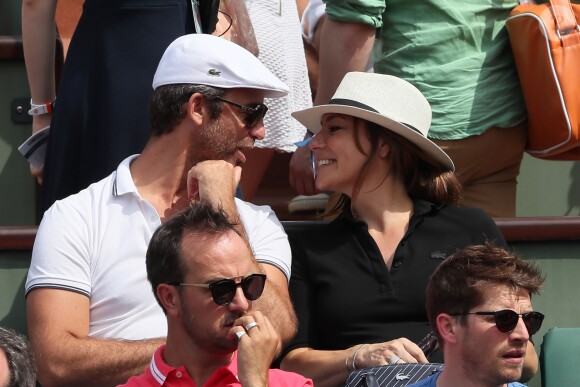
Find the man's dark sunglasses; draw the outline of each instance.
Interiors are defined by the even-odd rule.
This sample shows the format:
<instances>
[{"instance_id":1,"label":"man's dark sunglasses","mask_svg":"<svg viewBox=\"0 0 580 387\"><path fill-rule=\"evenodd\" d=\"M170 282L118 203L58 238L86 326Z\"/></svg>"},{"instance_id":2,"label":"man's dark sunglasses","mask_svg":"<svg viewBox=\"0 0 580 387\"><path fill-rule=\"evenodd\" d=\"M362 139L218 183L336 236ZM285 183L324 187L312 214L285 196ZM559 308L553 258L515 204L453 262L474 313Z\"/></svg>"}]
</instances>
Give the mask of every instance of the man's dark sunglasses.
<instances>
[{"instance_id":1,"label":"man's dark sunglasses","mask_svg":"<svg viewBox=\"0 0 580 387\"><path fill-rule=\"evenodd\" d=\"M509 309L504 310L489 312L485 311L460 313L450 314L453 316L467 315L471 314L478 315L484 315L494 316L495 323L497 328L500 332L507 333L513 331L517 325L521 315L529 335L531 336L536 333L541 327L544 317L542 313L535 311L521 314Z\"/></svg>"},{"instance_id":2,"label":"man's dark sunglasses","mask_svg":"<svg viewBox=\"0 0 580 387\"><path fill-rule=\"evenodd\" d=\"M205 288L209 288L215 303L221 306L229 304L235 296L237 287L241 286L244 294L247 299L251 301L257 300L261 295L265 285L266 275L262 274L252 274L242 279L240 282L235 282L234 279L223 279L207 284L197 284L173 282L168 285L177 286L188 286Z\"/></svg>"},{"instance_id":3,"label":"man's dark sunglasses","mask_svg":"<svg viewBox=\"0 0 580 387\"><path fill-rule=\"evenodd\" d=\"M255 106L247 106L239 104L221 97L214 97L217 99L234 106L245 111L246 113L244 120L247 129L251 129L257 125L264 117L268 110L267 106L263 104L255 104Z\"/></svg>"}]
</instances>

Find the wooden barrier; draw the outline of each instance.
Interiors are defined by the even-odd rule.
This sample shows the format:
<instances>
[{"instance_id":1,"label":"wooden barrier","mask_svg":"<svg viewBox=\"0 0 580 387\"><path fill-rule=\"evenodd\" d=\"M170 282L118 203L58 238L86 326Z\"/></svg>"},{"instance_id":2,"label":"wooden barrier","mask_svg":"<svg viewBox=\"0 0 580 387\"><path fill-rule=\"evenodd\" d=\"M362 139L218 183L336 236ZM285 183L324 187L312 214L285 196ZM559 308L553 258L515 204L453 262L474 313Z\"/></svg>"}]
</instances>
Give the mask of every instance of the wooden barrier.
<instances>
[{"instance_id":1,"label":"wooden barrier","mask_svg":"<svg viewBox=\"0 0 580 387\"><path fill-rule=\"evenodd\" d=\"M524 217L520 218L499 218L495 220L506 240L510 244L522 242L548 242L571 241L580 240L580 217ZM37 230L36 226L23 227L0 227L0 250L31 250L33 245ZM283 221L282 223L285 228L298 228L310 225L320 224L322 222L316 221Z\"/></svg>"},{"instance_id":2,"label":"wooden barrier","mask_svg":"<svg viewBox=\"0 0 580 387\"><path fill-rule=\"evenodd\" d=\"M509 218L498 218L494 220L509 243L529 241L565 241L580 240L580 217L575 216L573 217L531 217Z\"/></svg>"},{"instance_id":3,"label":"wooden barrier","mask_svg":"<svg viewBox=\"0 0 580 387\"><path fill-rule=\"evenodd\" d=\"M15 36L0 35L0 60L24 60L22 37L14 35ZM55 73L57 85L64 62L63 44L60 38L57 38L55 48Z\"/></svg>"},{"instance_id":4,"label":"wooden barrier","mask_svg":"<svg viewBox=\"0 0 580 387\"><path fill-rule=\"evenodd\" d=\"M32 250L33 245L37 230L37 226L32 226L28 227L0 227L0 251L5 250Z\"/></svg>"}]
</instances>

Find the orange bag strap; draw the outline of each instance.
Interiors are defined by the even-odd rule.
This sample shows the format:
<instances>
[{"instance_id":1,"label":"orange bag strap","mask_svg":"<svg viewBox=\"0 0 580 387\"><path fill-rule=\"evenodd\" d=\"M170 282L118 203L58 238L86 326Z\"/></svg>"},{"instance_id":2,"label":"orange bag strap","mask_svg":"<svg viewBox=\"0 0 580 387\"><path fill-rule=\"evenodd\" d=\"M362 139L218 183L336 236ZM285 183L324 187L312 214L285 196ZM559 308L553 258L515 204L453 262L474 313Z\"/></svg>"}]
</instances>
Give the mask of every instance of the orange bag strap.
<instances>
[{"instance_id":1,"label":"orange bag strap","mask_svg":"<svg viewBox=\"0 0 580 387\"><path fill-rule=\"evenodd\" d=\"M563 36L576 32L580 33L580 27L576 21L570 0L550 0L552 10L557 28L557 34L562 41Z\"/></svg>"}]
</instances>

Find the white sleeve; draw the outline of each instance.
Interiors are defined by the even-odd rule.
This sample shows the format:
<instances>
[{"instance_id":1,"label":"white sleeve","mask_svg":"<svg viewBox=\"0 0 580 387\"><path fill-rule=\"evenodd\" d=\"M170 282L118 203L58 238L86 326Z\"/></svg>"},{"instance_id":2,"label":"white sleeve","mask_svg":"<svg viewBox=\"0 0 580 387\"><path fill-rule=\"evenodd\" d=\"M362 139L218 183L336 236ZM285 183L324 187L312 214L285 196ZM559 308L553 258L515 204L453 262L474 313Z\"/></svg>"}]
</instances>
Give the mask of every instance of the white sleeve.
<instances>
[{"instance_id":1,"label":"white sleeve","mask_svg":"<svg viewBox=\"0 0 580 387\"><path fill-rule=\"evenodd\" d=\"M322 0L310 0L304 10L302 14L301 24L302 30L302 36L308 43L312 44L314 36L314 31L320 20L325 13L325 9L326 7Z\"/></svg>"},{"instance_id":2,"label":"white sleeve","mask_svg":"<svg viewBox=\"0 0 580 387\"><path fill-rule=\"evenodd\" d=\"M291 271L291 251L287 236L280 222L273 211L269 206L258 206L236 199L236 205L241 219L247 234L251 246L258 262L274 265L282 271L289 280Z\"/></svg>"},{"instance_id":3,"label":"white sleeve","mask_svg":"<svg viewBox=\"0 0 580 387\"><path fill-rule=\"evenodd\" d=\"M90 266L89 241L87 225L74 206L70 205L70 200L56 202L45 214L38 230L32 253L31 265L29 270L25 288L26 294L37 288L53 288L77 292L90 297L91 292L90 277Z\"/></svg>"}]
</instances>

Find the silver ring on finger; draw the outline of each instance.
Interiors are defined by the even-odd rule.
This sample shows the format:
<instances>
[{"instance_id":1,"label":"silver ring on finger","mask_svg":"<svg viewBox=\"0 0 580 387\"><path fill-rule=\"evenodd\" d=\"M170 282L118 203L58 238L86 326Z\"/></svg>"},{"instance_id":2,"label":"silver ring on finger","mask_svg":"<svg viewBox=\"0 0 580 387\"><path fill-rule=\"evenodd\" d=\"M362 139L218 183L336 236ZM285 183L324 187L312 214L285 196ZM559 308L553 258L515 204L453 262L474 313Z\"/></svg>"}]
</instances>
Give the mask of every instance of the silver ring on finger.
<instances>
[{"instance_id":1,"label":"silver ring on finger","mask_svg":"<svg viewBox=\"0 0 580 387\"><path fill-rule=\"evenodd\" d=\"M398 363L398 362L401 358L395 354L396 355L391 356L389 360L389 365L393 365Z\"/></svg>"},{"instance_id":2,"label":"silver ring on finger","mask_svg":"<svg viewBox=\"0 0 580 387\"><path fill-rule=\"evenodd\" d=\"M240 341L243 336L246 335L246 331L236 331L235 334L237 337L238 341Z\"/></svg>"},{"instance_id":3,"label":"silver ring on finger","mask_svg":"<svg viewBox=\"0 0 580 387\"><path fill-rule=\"evenodd\" d=\"M245 326L245 330L248 331L253 328L259 325L258 324L258 323L254 321L253 321L249 323Z\"/></svg>"}]
</instances>

